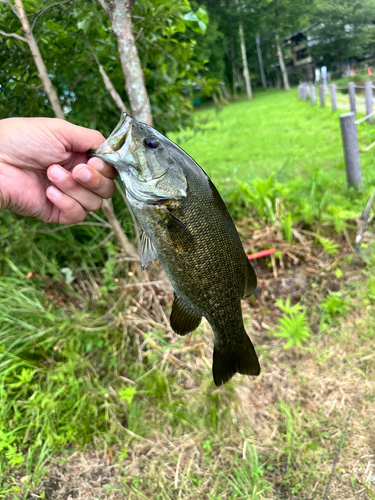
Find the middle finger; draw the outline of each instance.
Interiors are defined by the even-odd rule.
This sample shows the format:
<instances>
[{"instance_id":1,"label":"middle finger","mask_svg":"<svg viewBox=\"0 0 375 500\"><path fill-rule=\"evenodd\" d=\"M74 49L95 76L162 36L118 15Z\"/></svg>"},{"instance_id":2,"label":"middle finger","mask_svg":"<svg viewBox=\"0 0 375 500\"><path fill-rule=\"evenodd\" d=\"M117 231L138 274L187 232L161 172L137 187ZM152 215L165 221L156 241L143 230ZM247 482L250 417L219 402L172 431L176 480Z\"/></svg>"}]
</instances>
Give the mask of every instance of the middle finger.
<instances>
[{"instance_id":1,"label":"middle finger","mask_svg":"<svg viewBox=\"0 0 375 500\"><path fill-rule=\"evenodd\" d=\"M108 198L112 197L115 191L115 185L113 180L104 175L95 168L90 164L77 164L72 171L72 176L74 180L86 188L104 198Z\"/></svg>"},{"instance_id":2,"label":"middle finger","mask_svg":"<svg viewBox=\"0 0 375 500\"><path fill-rule=\"evenodd\" d=\"M99 209L102 204L102 196L99 195L88 189L76 181L73 177L71 172L69 172L59 165L51 165L47 170L47 176L51 182L67 195L75 200L87 211L94 211Z\"/></svg>"}]
</instances>

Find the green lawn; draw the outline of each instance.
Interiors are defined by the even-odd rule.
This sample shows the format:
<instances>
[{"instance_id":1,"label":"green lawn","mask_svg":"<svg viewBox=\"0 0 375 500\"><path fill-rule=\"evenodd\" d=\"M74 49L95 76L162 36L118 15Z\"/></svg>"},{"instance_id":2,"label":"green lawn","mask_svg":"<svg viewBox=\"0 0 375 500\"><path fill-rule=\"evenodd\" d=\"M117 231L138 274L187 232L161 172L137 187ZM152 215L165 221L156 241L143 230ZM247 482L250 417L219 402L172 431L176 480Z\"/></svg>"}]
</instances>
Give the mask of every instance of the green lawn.
<instances>
[{"instance_id":1,"label":"green lawn","mask_svg":"<svg viewBox=\"0 0 375 500\"><path fill-rule=\"evenodd\" d=\"M318 104L313 108L309 102L301 102L297 96L297 92L294 88L290 93L279 90L257 93L252 101L242 100L224 106L218 114L214 108L199 111L199 119L208 121L204 126L207 132L194 135L189 131L171 136L176 142L192 156L218 185L230 189L235 178L247 182L257 177L266 177L273 173L277 173L277 179L283 183L287 182L304 197L308 194L313 180L323 189L332 191L333 195L347 195L344 160L339 122L339 114L348 110L332 112L328 101L324 109ZM375 148L370 152L361 155L364 186L366 192L375 185ZM364 147L375 140L375 127L363 124L358 127L360 147Z\"/></svg>"}]
</instances>

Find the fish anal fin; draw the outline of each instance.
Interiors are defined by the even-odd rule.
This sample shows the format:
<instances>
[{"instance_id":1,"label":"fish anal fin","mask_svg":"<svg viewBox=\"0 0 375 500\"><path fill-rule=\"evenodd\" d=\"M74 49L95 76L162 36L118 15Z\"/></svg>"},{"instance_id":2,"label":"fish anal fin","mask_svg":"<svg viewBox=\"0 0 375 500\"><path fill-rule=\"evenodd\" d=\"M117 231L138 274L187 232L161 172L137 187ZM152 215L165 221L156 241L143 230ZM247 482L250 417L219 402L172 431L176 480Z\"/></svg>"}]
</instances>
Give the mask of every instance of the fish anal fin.
<instances>
[{"instance_id":1,"label":"fish anal fin","mask_svg":"<svg viewBox=\"0 0 375 500\"><path fill-rule=\"evenodd\" d=\"M225 383L231 379L236 372L245 375L259 375L260 371L260 367L258 359L253 346L249 338L245 332L242 345L238 346L234 349L226 349L220 350L214 347L213 356L213 377L215 385L219 386Z\"/></svg>"},{"instance_id":2,"label":"fish anal fin","mask_svg":"<svg viewBox=\"0 0 375 500\"><path fill-rule=\"evenodd\" d=\"M185 335L195 330L199 325L201 321L202 317L198 315L187 306L183 300L174 292L174 300L170 317L170 324L173 331L180 335Z\"/></svg>"},{"instance_id":3,"label":"fish anal fin","mask_svg":"<svg viewBox=\"0 0 375 500\"><path fill-rule=\"evenodd\" d=\"M249 260L246 255L245 281L245 288L243 298L249 297L255 290L257 285L257 280L255 272Z\"/></svg>"},{"instance_id":4,"label":"fish anal fin","mask_svg":"<svg viewBox=\"0 0 375 500\"><path fill-rule=\"evenodd\" d=\"M153 244L148 236L145 232L143 232L141 240L140 249L140 261L142 269L145 269L149 263L153 262L157 257L157 252Z\"/></svg>"}]
</instances>

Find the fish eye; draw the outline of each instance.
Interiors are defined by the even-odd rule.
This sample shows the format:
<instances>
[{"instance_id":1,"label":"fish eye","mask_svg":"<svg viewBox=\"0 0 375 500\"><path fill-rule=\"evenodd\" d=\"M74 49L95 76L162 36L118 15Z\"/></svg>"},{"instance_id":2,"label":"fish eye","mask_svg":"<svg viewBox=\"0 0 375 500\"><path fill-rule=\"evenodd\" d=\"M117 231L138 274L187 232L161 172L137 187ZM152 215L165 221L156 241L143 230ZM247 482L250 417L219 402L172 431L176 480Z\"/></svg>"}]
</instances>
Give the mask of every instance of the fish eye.
<instances>
[{"instance_id":1,"label":"fish eye","mask_svg":"<svg viewBox=\"0 0 375 500\"><path fill-rule=\"evenodd\" d=\"M154 136L148 136L150 137L146 137L143 141L144 146L150 149L157 149L159 145L159 143L156 137Z\"/></svg>"}]
</instances>

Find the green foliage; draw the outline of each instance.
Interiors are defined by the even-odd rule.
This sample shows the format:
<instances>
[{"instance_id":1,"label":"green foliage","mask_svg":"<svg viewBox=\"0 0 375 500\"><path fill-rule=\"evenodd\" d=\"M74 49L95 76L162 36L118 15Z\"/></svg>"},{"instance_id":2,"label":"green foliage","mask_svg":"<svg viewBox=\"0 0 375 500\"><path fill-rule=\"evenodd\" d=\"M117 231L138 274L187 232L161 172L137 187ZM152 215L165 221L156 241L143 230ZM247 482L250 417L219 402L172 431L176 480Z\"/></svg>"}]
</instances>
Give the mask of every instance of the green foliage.
<instances>
[{"instance_id":1,"label":"green foliage","mask_svg":"<svg viewBox=\"0 0 375 500\"><path fill-rule=\"evenodd\" d=\"M260 464L257 451L254 445L249 442L247 438L243 434L244 442L244 448L246 451L246 458L242 459L238 459L236 468L228 479L229 484L233 487L233 493L231 498L246 498L250 500L261 500L267 498L266 494L270 491L271 487L269 482L263 478L264 474L264 466Z\"/></svg>"},{"instance_id":2,"label":"green foliage","mask_svg":"<svg viewBox=\"0 0 375 500\"><path fill-rule=\"evenodd\" d=\"M124 79L118 54L117 43L111 28L109 19L96 1L87 0L62 5L52 1L24 1L27 14L31 23L35 20L33 32L67 118L74 123L100 129L104 135L108 135L118 121L119 111L107 92L98 68L89 50L90 45L125 103L128 101L124 87ZM191 98L193 87L213 88L215 81L206 81L205 61L195 58L195 36L201 36L207 30L208 14L202 6L193 11L188 0L137 1L133 10L133 22L139 55L142 63L156 127L164 132L193 124ZM54 116L43 91L36 67L27 44L17 39L0 36L5 43L1 44L0 55L3 62L0 71L0 106L1 116ZM19 21L7 4L0 6L0 28L5 32L22 33ZM186 34L184 41L179 40L181 33Z\"/></svg>"},{"instance_id":3,"label":"green foliage","mask_svg":"<svg viewBox=\"0 0 375 500\"><path fill-rule=\"evenodd\" d=\"M275 180L275 175L271 174L268 178L256 178L250 183L239 180L237 179L238 191L233 194L233 199L239 195L244 199L245 206L248 210L251 208L255 208L256 214L267 222L274 223L280 217L280 210L282 207L283 198L287 195L287 189L280 183Z\"/></svg>"},{"instance_id":4,"label":"green foliage","mask_svg":"<svg viewBox=\"0 0 375 500\"><path fill-rule=\"evenodd\" d=\"M281 439L278 449L278 468L286 470L283 476L283 483L289 487L292 494L298 493L307 483L314 479L316 471L320 464L326 461L328 457L328 453L322 445L322 432L318 427L326 428L327 422L319 422L311 417L305 418L301 417L301 412L297 405L290 405L280 398L279 402L280 416L279 430Z\"/></svg>"},{"instance_id":5,"label":"green foliage","mask_svg":"<svg viewBox=\"0 0 375 500\"><path fill-rule=\"evenodd\" d=\"M112 435L120 429L119 419L125 418L124 409L109 395L104 380L122 362L123 350L114 357L113 350L117 344L115 328L111 332L111 343L107 337L109 326L97 324L92 330L86 324L95 324L95 313L88 314L78 309L70 309L53 306L53 297L48 298L44 290L38 290L32 280L26 280L13 263L17 276L0 278L0 391L2 403L0 407L0 453L1 473L12 467L22 466L27 455L27 466L32 469L40 466L40 457L53 450L65 447L71 441L83 444L105 431ZM118 337L119 346L123 342L121 333ZM108 364L105 358L112 358Z\"/></svg>"},{"instance_id":6,"label":"green foliage","mask_svg":"<svg viewBox=\"0 0 375 500\"><path fill-rule=\"evenodd\" d=\"M277 306L284 312L283 316L279 319L279 323L273 332L274 336L283 338L287 340L284 346L285 350L295 346L301 347L303 342L307 341L311 334L310 328L302 306L299 304L291 305L289 296L284 303L282 299L277 299Z\"/></svg>"},{"instance_id":7,"label":"green foliage","mask_svg":"<svg viewBox=\"0 0 375 500\"><path fill-rule=\"evenodd\" d=\"M328 238L318 235L318 238L319 242L322 246L327 254L332 255L336 254L338 251L338 244Z\"/></svg>"},{"instance_id":8,"label":"green foliage","mask_svg":"<svg viewBox=\"0 0 375 500\"><path fill-rule=\"evenodd\" d=\"M322 302L322 308L325 313L331 318L341 317L345 317L346 313L349 311L350 307L348 299L342 298L342 294L338 292L331 292L326 296Z\"/></svg>"},{"instance_id":9,"label":"green foliage","mask_svg":"<svg viewBox=\"0 0 375 500\"><path fill-rule=\"evenodd\" d=\"M316 3L313 15L311 20L314 25L310 31L310 35L318 42L310 46L310 51L316 58L320 57L325 64L337 63L350 58L362 58L364 54L372 50L375 42L375 30L370 20L372 19L375 5L373 0L343 0L340 4L339 9L336 0L326 0ZM340 66L337 70L341 71Z\"/></svg>"}]
</instances>

